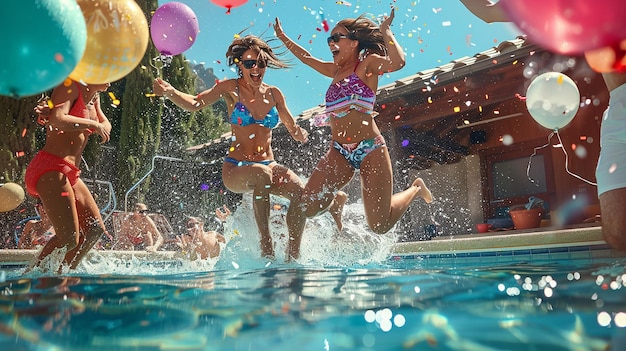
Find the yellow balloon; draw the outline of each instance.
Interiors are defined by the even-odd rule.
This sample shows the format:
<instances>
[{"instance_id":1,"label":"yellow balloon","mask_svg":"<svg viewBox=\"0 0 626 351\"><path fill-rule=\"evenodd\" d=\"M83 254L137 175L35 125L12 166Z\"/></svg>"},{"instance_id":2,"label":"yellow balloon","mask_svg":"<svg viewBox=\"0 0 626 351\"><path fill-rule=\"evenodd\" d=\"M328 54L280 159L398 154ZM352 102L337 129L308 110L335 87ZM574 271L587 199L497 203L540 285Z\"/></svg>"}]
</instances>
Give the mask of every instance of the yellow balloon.
<instances>
[{"instance_id":1,"label":"yellow balloon","mask_svg":"<svg viewBox=\"0 0 626 351\"><path fill-rule=\"evenodd\" d=\"M19 185L15 183L6 183L0 186L0 212L7 212L15 209L24 201L25 195L24 189Z\"/></svg>"},{"instance_id":2,"label":"yellow balloon","mask_svg":"<svg viewBox=\"0 0 626 351\"><path fill-rule=\"evenodd\" d=\"M101 84L115 81L122 78L132 71L139 64L145 53L148 45L149 37L148 23L144 14L141 9L134 0L77 0L87 23L87 45L82 58L69 77L75 80L90 84Z\"/></svg>"}]
</instances>

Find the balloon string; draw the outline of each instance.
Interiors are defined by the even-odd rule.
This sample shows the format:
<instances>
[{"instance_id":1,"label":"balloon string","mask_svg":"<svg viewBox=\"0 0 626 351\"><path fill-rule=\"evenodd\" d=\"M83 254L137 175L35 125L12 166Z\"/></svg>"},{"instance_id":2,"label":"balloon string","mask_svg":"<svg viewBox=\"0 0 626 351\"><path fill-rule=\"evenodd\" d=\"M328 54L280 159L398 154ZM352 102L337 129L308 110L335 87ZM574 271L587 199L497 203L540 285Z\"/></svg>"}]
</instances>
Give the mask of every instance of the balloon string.
<instances>
[{"instance_id":1,"label":"balloon string","mask_svg":"<svg viewBox=\"0 0 626 351\"><path fill-rule=\"evenodd\" d=\"M563 152L565 156L565 168L568 174L569 174L574 177L591 185L596 186L597 186L597 183L592 182L586 179L571 172L570 171L568 167L568 155L564 146L561 140L560 134L559 134L557 129L556 134L560 145Z\"/></svg>"},{"instance_id":2,"label":"balloon string","mask_svg":"<svg viewBox=\"0 0 626 351\"><path fill-rule=\"evenodd\" d=\"M558 144L563 152L565 156L565 168L566 172L572 176L593 186L597 186L597 183L592 182L570 171L568 166L569 162L569 158L565 148L563 144L559 133L557 129L549 134L547 144L534 148L533 153L529 158L527 169L527 177L530 181L538 186L540 185L534 180L530 176L530 170L533 156L537 156L537 151L551 145L551 141L552 137L556 134L559 144Z\"/></svg>"},{"instance_id":3,"label":"balloon string","mask_svg":"<svg viewBox=\"0 0 626 351\"><path fill-rule=\"evenodd\" d=\"M556 132L551 132L548 137L548 141L546 144L539 147L535 147L533 151L533 152L529 158L527 166L527 178L533 183L537 186L539 186L539 185L530 175L530 171L532 160L533 157L537 155L537 151L541 149L545 148L551 145L551 139L555 133Z\"/></svg>"},{"instance_id":4,"label":"balloon string","mask_svg":"<svg viewBox=\"0 0 626 351\"><path fill-rule=\"evenodd\" d=\"M149 61L150 65L157 71L157 76L160 78L162 78L162 74L161 70L165 67L166 67L166 63L164 61L168 59L164 56L166 55L161 55L156 57L155 57ZM152 61L157 61L161 62L161 66L160 68L155 65ZM169 61L171 62L171 57Z\"/></svg>"}]
</instances>

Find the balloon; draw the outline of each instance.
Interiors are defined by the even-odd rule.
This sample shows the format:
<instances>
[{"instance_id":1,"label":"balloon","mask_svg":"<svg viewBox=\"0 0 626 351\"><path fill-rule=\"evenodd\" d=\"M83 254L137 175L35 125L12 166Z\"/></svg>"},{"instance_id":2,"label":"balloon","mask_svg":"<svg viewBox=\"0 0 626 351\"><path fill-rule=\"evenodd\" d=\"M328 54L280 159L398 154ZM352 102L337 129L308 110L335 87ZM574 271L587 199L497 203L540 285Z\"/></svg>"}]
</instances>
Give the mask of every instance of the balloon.
<instances>
[{"instance_id":1,"label":"balloon","mask_svg":"<svg viewBox=\"0 0 626 351\"><path fill-rule=\"evenodd\" d=\"M537 77L532 81L527 90L526 97L526 102L527 108L534 120L546 128L554 130L561 128L568 124L574 117L580 105L580 94L578 88L572 79L562 73L554 72L548 72Z\"/></svg>"},{"instance_id":2,"label":"balloon","mask_svg":"<svg viewBox=\"0 0 626 351\"><path fill-rule=\"evenodd\" d=\"M240 6L247 2L247 0L212 0L210 1L219 6L227 8L227 14L230 14L231 8L235 7Z\"/></svg>"},{"instance_id":3,"label":"balloon","mask_svg":"<svg viewBox=\"0 0 626 351\"><path fill-rule=\"evenodd\" d=\"M626 37L626 26L624 22L626 15L626 2L611 0L501 0L499 2L509 18L523 31L528 35L529 40L549 50L564 54L581 54L585 51L601 47L614 45Z\"/></svg>"},{"instance_id":4,"label":"balloon","mask_svg":"<svg viewBox=\"0 0 626 351\"><path fill-rule=\"evenodd\" d=\"M590 67L597 72L604 73L617 71L622 73L626 72L626 39L620 42L619 45L615 45L608 47L604 47L588 51L585 52L585 58Z\"/></svg>"},{"instance_id":5,"label":"balloon","mask_svg":"<svg viewBox=\"0 0 626 351\"><path fill-rule=\"evenodd\" d=\"M17 98L38 94L54 87L62 82L80 61L85 49L87 34L84 18L80 9L75 0L44 0L12 1L2 0L0 4L0 46L3 50L0 60L0 95L5 95Z\"/></svg>"},{"instance_id":6,"label":"balloon","mask_svg":"<svg viewBox=\"0 0 626 351\"><path fill-rule=\"evenodd\" d=\"M180 2L169 2L159 7L155 12L152 18L150 31L153 43L160 53L171 56L180 54L190 48L194 42L199 31L199 25L196 15L190 7Z\"/></svg>"},{"instance_id":7,"label":"balloon","mask_svg":"<svg viewBox=\"0 0 626 351\"><path fill-rule=\"evenodd\" d=\"M122 78L132 71L139 63L145 54L149 39L147 19L141 9L134 0L77 0L87 24L87 44L84 55L73 72L68 76L74 80L90 84L102 84L112 82Z\"/></svg>"},{"instance_id":8,"label":"balloon","mask_svg":"<svg viewBox=\"0 0 626 351\"><path fill-rule=\"evenodd\" d=\"M6 183L0 186L0 212L7 212L13 210L19 206L24 200L25 196L25 192L23 188L19 185L15 183Z\"/></svg>"}]
</instances>

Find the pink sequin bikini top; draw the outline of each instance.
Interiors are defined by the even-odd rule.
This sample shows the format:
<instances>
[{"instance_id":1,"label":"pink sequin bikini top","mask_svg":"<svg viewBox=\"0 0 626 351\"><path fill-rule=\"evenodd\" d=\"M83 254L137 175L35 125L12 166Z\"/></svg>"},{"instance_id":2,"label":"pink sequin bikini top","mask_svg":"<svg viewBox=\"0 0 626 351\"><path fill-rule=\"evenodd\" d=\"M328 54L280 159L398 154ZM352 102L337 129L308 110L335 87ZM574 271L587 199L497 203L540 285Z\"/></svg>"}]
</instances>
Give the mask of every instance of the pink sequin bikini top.
<instances>
[{"instance_id":1,"label":"pink sequin bikini top","mask_svg":"<svg viewBox=\"0 0 626 351\"><path fill-rule=\"evenodd\" d=\"M330 117L340 118L345 116L352 110L356 110L363 113L375 115L374 108L376 97L375 92L368 86L364 82L354 71L353 73L338 82L331 84L326 93L326 109L324 113L314 116L314 125L319 126L325 126L329 125Z\"/></svg>"}]
</instances>

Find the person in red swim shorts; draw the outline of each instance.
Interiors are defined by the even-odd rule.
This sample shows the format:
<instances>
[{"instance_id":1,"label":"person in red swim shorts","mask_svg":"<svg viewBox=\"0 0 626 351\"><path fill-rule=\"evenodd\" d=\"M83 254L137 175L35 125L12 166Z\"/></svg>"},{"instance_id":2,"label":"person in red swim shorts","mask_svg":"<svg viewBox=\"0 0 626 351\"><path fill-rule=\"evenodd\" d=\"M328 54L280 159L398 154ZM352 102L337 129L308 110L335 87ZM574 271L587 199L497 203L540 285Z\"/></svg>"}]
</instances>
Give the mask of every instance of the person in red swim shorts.
<instances>
[{"instance_id":1,"label":"person in red swim shorts","mask_svg":"<svg viewBox=\"0 0 626 351\"><path fill-rule=\"evenodd\" d=\"M28 270L40 265L43 259L57 249L65 248L65 258L58 268L59 272L64 265L75 268L83 257L93 246L106 230L96 202L85 184L80 178L80 167L81 156L91 134L99 134L103 143L109 141L111 125L100 107L99 92L106 91L110 83L85 85L69 79L54 89L50 100L35 107L46 129L46 141L44 147L37 153L28 166L25 177L26 189L31 196L39 197L53 225L56 235L50 239L42 249Z\"/></svg>"}]
</instances>

